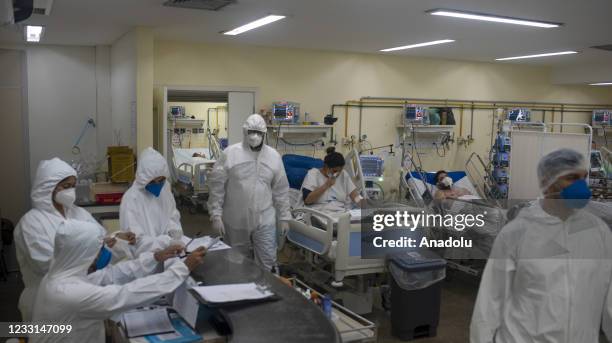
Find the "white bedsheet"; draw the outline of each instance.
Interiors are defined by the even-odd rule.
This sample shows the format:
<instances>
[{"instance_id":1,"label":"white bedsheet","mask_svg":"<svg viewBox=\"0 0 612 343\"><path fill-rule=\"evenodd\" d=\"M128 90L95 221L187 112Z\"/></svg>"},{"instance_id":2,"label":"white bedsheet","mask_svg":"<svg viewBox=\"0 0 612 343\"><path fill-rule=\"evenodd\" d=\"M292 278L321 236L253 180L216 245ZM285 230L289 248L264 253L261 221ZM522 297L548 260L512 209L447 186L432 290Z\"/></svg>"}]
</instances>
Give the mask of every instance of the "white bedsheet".
<instances>
[{"instance_id":1,"label":"white bedsheet","mask_svg":"<svg viewBox=\"0 0 612 343\"><path fill-rule=\"evenodd\" d=\"M463 188L468 190L472 194L459 198L464 200L474 200L481 199L478 192L472 184L467 176L466 176L455 182L453 186ZM425 184L422 180L412 177L407 180L408 184L417 189L420 196L426 191ZM434 195L438 187L431 184L427 184L427 189L432 190Z\"/></svg>"},{"instance_id":2,"label":"white bedsheet","mask_svg":"<svg viewBox=\"0 0 612 343\"><path fill-rule=\"evenodd\" d=\"M194 153L198 153L203 154L208 157L210 157L210 152L208 148L173 148L175 169L177 168L182 164L188 164L194 166L201 163L213 163L216 161L206 158L196 157L192 157Z\"/></svg>"}]
</instances>

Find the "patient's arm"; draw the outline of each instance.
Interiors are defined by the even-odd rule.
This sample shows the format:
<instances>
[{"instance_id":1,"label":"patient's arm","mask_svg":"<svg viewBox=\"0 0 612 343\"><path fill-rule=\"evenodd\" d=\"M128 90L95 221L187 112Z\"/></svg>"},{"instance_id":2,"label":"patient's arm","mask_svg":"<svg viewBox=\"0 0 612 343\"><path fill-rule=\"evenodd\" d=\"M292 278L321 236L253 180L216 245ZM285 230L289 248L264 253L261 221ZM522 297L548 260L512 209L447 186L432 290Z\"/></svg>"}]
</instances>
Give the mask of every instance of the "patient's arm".
<instances>
[{"instance_id":1,"label":"patient's arm","mask_svg":"<svg viewBox=\"0 0 612 343\"><path fill-rule=\"evenodd\" d=\"M354 203L359 206L365 205L365 199L362 197L357 189L355 189L350 193L350 197L353 202Z\"/></svg>"},{"instance_id":2,"label":"patient's arm","mask_svg":"<svg viewBox=\"0 0 612 343\"><path fill-rule=\"evenodd\" d=\"M457 187L452 190L455 192L456 197L467 195L473 195L468 189L460 187Z\"/></svg>"},{"instance_id":3,"label":"patient's arm","mask_svg":"<svg viewBox=\"0 0 612 343\"><path fill-rule=\"evenodd\" d=\"M314 190L310 191L304 199L304 204L307 205L311 205L317 202L320 197L325 193L325 191L331 187L331 185L327 186L329 182L326 182L326 183L319 187ZM335 182L335 179L331 179L334 180Z\"/></svg>"}]
</instances>

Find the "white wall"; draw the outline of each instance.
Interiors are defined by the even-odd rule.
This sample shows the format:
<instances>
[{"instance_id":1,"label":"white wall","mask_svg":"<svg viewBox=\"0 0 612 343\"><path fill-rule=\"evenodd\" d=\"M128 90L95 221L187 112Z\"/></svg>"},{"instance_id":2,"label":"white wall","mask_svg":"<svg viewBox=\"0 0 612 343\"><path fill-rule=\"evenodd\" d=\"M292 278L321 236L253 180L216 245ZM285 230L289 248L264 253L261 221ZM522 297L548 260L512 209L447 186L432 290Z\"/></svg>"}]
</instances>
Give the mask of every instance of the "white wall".
<instances>
[{"instance_id":1,"label":"white wall","mask_svg":"<svg viewBox=\"0 0 612 343\"><path fill-rule=\"evenodd\" d=\"M36 46L27 48L27 66L30 166L30 175L34 176L39 161L57 156L67 161L77 158L71 151L74 144L88 118L97 118L96 113L97 107L96 96L97 92L96 73L96 47L58 46ZM97 158L97 130L89 129L80 142L81 156ZM100 74L105 74L104 66L100 65Z\"/></svg>"},{"instance_id":2,"label":"white wall","mask_svg":"<svg viewBox=\"0 0 612 343\"><path fill-rule=\"evenodd\" d=\"M155 44L155 83L159 85L207 87L212 86L253 87L258 89L259 105L256 110L267 110L275 100L299 101L302 113L308 112L310 120L322 121L324 115L330 112L332 104L340 104L366 96L373 96L504 101L551 102L593 104L612 104L612 91L599 87L552 84L552 68L508 63L486 63L403 56L388 54L367 54L239 45L205 44L173 41L157 40ZM473 144L467 147L455 144L444 155L434 149L424 150L425 155L420 155L426 170L450 169L463 169L472 151L486 157L491 145L492 110L477 110L474 114ZM395 143L398 137L396 126L399 120L400 110L366 108L362 112L363 117L361 134L366 134L373 147ZM359 108L350 108L346 121L344 108L336 108L334 114L339 118L333 129L337 140L359 134ZM464 109L462 127L460 110L455 111L456 120L455 137L467 137L470 133L470 109ZM565 112L564 121L589 122L588 114ZM385 183L399 180L393 167L387 168ZM552 121L552 115L548 112L546 121ZM554 121L560 121L561 117L558 112ZM346 154L344 146L341 151Z\"/></svg>"},{"instance_id":3,"label":"white wall","mask_svg":"<svg viewBox=\"0 0 612 343\"><path fill-rule=\"evenodd\" d=\"M113 144L129 145L136 149L136 136L134 131L136 123L136 57L136 37L134 32L130 31L113 43L110 49L110 83ZM116 139L120 136L120 142Z\"/></svg>"},{"instance_id":4,"label":"white wall","mask_svg":"<svg viewBox=\"0 0 612 343\"><path fill-rule=\"evenodd\" d=\"M612 62L607 63L603 63L583 65L575 65L553 68L552 77L552 81L557 84L584 84L584 80L589 80L589 83L604 82L610 82L612 79Z\"/></svg>"},{"instance_id":5,"label":"white wall","mask_svg":"<svg viewBox=\"0 0 612 343\"><path fill-rule=\"evenodd\" d=\"M111 107L111 91L110 87L111 83L110 64L110 46L96 46L96 68L95 73L97 85L97 114L96 123L98 155L100 159L105 156L107 146L112 145L113 141Z\"/></svg>"}]
</instances>

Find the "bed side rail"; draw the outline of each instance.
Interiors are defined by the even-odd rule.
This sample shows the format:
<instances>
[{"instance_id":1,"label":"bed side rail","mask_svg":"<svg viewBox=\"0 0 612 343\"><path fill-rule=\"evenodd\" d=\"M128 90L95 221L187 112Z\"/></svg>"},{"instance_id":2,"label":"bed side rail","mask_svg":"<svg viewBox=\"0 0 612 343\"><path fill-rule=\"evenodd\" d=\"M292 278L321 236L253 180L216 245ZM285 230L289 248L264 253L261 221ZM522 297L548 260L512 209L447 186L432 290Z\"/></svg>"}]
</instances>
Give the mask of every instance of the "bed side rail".
<instances>
[{"instance_id":1,"label":"bed side rail","mask_svg":"<svg viewBox=\"0 0 612 343\"><path fill-rule=\"evenodd\" d=\"M292 214L294 218L301 216L303 220L293 220L289 221L290 232L287 237L291 242L291 231L294 231L315 241L322 245L321 251L316 251L306 246L300 246L317 254L324 255L328 253L331 247L333 239L335 219L327 214L323 212L308 208L303 207L292 210ZM323 221L323 228L313 226L312 221L312 216L316 216L318 220Z\"/></svg>"}]
</instances>

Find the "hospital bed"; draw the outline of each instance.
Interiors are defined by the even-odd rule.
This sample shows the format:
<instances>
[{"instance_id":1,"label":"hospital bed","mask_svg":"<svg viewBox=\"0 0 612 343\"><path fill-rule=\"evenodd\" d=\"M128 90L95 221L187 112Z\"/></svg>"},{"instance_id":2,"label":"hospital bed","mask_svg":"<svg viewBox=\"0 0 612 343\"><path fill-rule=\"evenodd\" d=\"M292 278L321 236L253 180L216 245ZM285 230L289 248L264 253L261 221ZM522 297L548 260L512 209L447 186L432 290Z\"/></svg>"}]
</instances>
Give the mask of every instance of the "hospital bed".
<instances>
[{"instance_id":1,"label":"hospital bed","mask_svg":"<svg viewBox=\"0 0 612 343\"><path fill-rule=\"evenodd\" d=\"M175 194L179 199L181 203L186 202L190 205L190 210L195 211L200 204L205 210L208 193L208 188L206 184L207 175L215 163L215 159L211 159L211 149L205 148L184 148L172 147L171 152L172 169L171 173L172 177L176 182L173 185L173 190ZM197 157L193 157L194 153L203 154L207 158Z\"/></svg>"},{"instance_id":2,"label":"hospital bed","mask_svg":"<svg viewBox=\"0 0 612 343\"><path fill-rule=\"evenodd\" d=\"M305 207L302 200L301 185L309 169L322 167L323 161L309 157L289 154L283 156L283 161L290 185L290 197L292 204L292 212L294 219L289 222L290 229L287 235L287 241L305 250L313 257L321 258L331 263L331 272L335 285L341 286L343 279L347 276L382 272L384 268L384 260L368 260L360 258L361 238L361 231L359 211L348 211L344 213L328 213Z\"/></svg>"},{"instance_id":3,"label":"hospital bed","mask_svg":"<svg viewBox=\"0 0 612 343\"><path fill-rule=\"evenodd\" d=\"M499 206L496 202L492 202L484 198L464 171L449 171L447 175L453 179L454 186L466 189L473 195L464 196L457 199L445 199L441 201L432 201L436 190L435 172L424 172L407 170L402 172L402 185L407 191L411 198L418 206L443 215L448 214L484 214L485 226L458 231L453 228L447 228L441 227L431 228L426 231L426 236L433 239L445 239L449 237L471 239L474 247L468 248L446 248L439 251L440 255L447 259L447 266L477 276L481 273L484 263L488 257L494 241L507 219L507 211Z\"/></svg>"},{"instance_id":4,"label":"hospital bed","mask_svg":"<svg viewBox=\"0 0 612 343\"><path fill-rule=\"evenodd\" d=\"M432 199L436 190L436 182L435 178L436 172L425 172L410 170L402 170L401 185L407 191L413 201L420 207L425 207ZM479 200L484 200L484 198L470 180L465 171L450 171L446 174L453 180L453 186L466 189L472 194L467 196L461 197L464 200L470 201Z\"/></svg>"},{"instance_id":5,"label":"hospital bed","mask_svg":"<svg viewBox=\"0 0 612 343\"><path fill-rule=\"evenodd\" d=\"M301 269L304 278L311 278L310 282L316 283L320 280L312 280L313 275L322 275L325 283L331 278L331 292L344 286L351 287L358 291L358 295L345 293L339 296L344 297L345 305L358 313L368 313L372 306L372 297L369 291L370 281L376 279L376 275L385 272L385 258L371 259L361 259L361 209L349 210L342 213L328 213L305 207L302 198L301 185L309 169L323 167L323 161L305 156L287 154L282 157L290 187L290 197L293 219L289 221L289 231L286 237L289 243L302 251L306 264ZM389 207L397 206L408 207L400 204L388 204ZM371 276L367 281L364 276ZM355 277L348 280L347 277Z\"/></svg>"}]
</instances>

